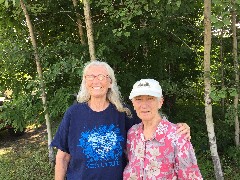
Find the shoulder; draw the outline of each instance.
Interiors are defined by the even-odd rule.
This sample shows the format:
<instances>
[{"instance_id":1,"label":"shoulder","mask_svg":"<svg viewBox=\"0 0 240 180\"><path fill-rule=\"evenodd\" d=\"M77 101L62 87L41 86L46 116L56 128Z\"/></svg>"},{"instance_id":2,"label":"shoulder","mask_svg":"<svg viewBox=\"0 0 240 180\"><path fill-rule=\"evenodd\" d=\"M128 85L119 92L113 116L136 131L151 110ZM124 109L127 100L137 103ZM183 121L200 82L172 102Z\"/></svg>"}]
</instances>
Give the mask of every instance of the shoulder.
<instances>
[{"instance_id":1,"label":"shoulder","mask_svg":"<svg viewBox=\"0 0 240 180\"><path fill-rule=\"evenodd\" d=\"M167 119L166 121L166 117L163 121L164 122L163 125L164 123L167 127L166 137L169 139L172 139L175 145L180 146L178 147L182 147L185 144L190 142L185 139L185 137L184 139L185 135L181 135L177 134L177 125L168 121Z\"/></svg>"},{"instance_id":2,"label":"shoulder","mask_svg":"<svg viewBox=\"0 0 240 180\"><path fill-rule=\"evenodd\" d=\"M128 132L128 135L135 133L136 133L140 130L138 129L141 129L142 125L142 123L138 123L140 124L136 124L131 127Z\"/></svg>"},{"instance_id":3,"label":"shoulder","mask_svg":"<svg viewBox=\"0 0 240 180\"><path fill-rule=\"evenodd\" d=\"M78 103L71 105L66 111L67 113L71 113L76 111L86 109L86 105L87 107L86 103Z\"/></svg>"},{"instance_id":4,"label":"shoulder","mask_svg":"<svg viewBox=\"0 0 240 180\"><path fill-rule=\"evenodd\" d=\"M172 133L176 133L177 127L177 125L173 123L172 123L165 118L167 117L163 117L161 124L161 126L167 134L167 132L170 133L171 132Z\"/></svg>"},{"instance_id":5,"label":"shoulder","mask_svg":"<svg viewBox=\"0 0 240 180\"><path fill-rule=\"evenodd\" d=\"M186 141L184 138L184 135L181 135L177 134L177 125L168 121L164 116L160 124L160 125L157 130L157 131L159 135L164 134L165 134L165 136L168 140L172 140L171 141L176 143Z\"/></svg>"}]
</instances>

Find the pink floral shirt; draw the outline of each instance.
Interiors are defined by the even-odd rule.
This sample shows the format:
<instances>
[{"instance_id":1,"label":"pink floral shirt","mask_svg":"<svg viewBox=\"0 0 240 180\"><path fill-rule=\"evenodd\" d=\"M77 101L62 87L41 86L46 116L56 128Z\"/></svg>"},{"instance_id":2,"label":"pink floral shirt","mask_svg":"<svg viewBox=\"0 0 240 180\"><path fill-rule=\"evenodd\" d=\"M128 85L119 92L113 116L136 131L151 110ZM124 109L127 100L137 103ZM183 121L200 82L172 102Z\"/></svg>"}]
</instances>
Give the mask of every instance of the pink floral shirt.
<instances>
[{"instance_id":1,"label":"pink floral shirt","mask_svg":"<svg viewBox=\"0 0 240 180\"><path fill-rule=\"evenodd\" d=\"M125 167L123 177L124 175L124 180L177 180L201 180L203 179L200 172L198 167L197 162L193 148L190 141L185 140L183 136L176 135L176 125L171 123L164 117L159 124L157 128L156 132L154 136L151 140L145 140L143 132L143 125L142 123L135 125L128 131L127 142L127 153L129 161L128 165Z\"/></svg>"}]
</instances>

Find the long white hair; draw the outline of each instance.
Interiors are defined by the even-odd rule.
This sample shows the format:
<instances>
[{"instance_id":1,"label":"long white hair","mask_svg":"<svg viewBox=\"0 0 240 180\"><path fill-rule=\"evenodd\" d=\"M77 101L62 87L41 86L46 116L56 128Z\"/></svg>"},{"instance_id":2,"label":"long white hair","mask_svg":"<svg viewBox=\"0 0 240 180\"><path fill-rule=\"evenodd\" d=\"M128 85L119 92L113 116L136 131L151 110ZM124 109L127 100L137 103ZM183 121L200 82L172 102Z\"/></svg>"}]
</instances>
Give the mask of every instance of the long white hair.
<instances>
[{"instance_id":1,"label":"long white hair","mask_svg":"<svg viewBox=\"0 0 240 180\"><path fill-rule=\"evenodd\" d=\"M113 69L105 62L103 62L95 60L96 61L91 61L87 63L86 64L83 70L81 86L77 96L77 101L81 103L84 102L88 102L90 99L90 95L86 87L86 83L85 76L88 69L92 66L101 66L105 68L111 80L111 88L108 89L107 96L106 95L107 100L113 104L119 112L124 112L129 116L131 117L131 111L127 108L123 106L121 94L118 87L114 73Z\"/></svg>"}]
</instances>

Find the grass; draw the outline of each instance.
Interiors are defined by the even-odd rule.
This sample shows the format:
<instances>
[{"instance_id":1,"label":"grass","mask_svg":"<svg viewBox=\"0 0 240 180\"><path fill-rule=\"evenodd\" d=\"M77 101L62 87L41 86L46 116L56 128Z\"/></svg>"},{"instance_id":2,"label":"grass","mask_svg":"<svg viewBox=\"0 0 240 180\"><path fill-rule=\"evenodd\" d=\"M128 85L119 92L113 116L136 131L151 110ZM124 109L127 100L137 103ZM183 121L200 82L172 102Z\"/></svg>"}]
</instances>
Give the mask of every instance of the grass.
<instances>
[{"instance_id":1,"label":"grass","mask_svg":"<svg viewBox=\"0 0 240 180\"><path fill-rule=\"evenodd\" d=\"M54 174L53 170L48 162L48 152L46 134L45 127L35 129L31 129L31 128L27 130L26 134L20 137L10 137L7 131L0 132L0 175L0 180L17 180L15 179L22 180L53 180L54 178Z\"/></svg>"}]
</instances>

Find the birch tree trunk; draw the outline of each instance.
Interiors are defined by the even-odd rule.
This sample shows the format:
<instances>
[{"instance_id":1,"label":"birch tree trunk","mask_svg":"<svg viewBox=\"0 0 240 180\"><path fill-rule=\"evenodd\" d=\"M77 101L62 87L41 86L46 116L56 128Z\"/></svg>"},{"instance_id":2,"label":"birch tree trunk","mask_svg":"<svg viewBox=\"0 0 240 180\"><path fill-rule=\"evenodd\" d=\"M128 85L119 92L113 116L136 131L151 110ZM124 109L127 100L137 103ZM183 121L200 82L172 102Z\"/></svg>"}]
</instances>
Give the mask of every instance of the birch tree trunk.
<instances>
[{"instance_id":1,"label":"birch tree trunk","mask_svg":"<svg viewBox=\"0 0 240 180\"><path fill-rule=\"evenodd\" d=\"M205 108L206 122L209 140L210 149L213 162L214 166L215 176L217 180L222 180L224 179L223 174L221 167L220 160L218 154L216 140L216 136L215 136L213 119L212 114L212 108L210 94L211 90L210 63L211 42L211 23L210 19L211 15L211 0L204 0L204 26L205 30L204 35L204 80L205 92L204 96L205 102Z\"/></svg>"},{"instance_id":2,"label":"birch tree trunk","mask_svg":"<svg viewBox=\"0 0 240 180\"><path fill-rule=\"evenodd\" d=\"M224 70L224 64L223 49L223 35L224 29L222 26L220 37L220 55L221 71L221 88L224 89L225 87L225 82L224 73L225 75ZM222 113L225 117L225 98L222 98L221 101L222 111Z\"/></svg>"},{"instance_id":3,"label":"birch tree trunk","mask_svg":"<svg viewBox=\"0 0 240 180\"><path fill-rule=\"evenodd\" d=\"M83 0L84 8L84 12L85 18L86 28L87 32L88 42L90 57L91 60L96 60L95 52L94 41L93 32L92 23L90 10L90 6L88 0Z\"/></svg>"},{"instance_id":4,"label":"birch tree trunk","mask_svg":"<svg viewBox=\"0 0 240 180\"><path fill-rule=\"evenodd\" d=\"M48 139L49 159L49 161L52 167L54 164L54 157L53 148L49 146L52 140L52 138L51 127L49 115L47 109L47 100L45 90L45 85L43 79L42 70L38 54L37 49L36 39L35 38L32 24L26 7L23 1L24 0L20 0L21 7L24 13L29 31L32 44L34 51L34 55L37 67L38 77L39 75L40 84L42 91L42 100L45 116L46 123L47 127Z\"/></svg>"},{"instance_id":5,"label":"birch tree trunk","mask_svg":"<svg viewBox=\"0 0 240 180\"><path fill-rule=\"evenodd\" d=\"M238 148L239 146L239 127L238 110L239 92L239 65L238 61L237 46L237 41L236 24L236 12L235 7L236 1L234 0L232 0L232 27L233 45L233 58L234 62L235 80L235 88L237 89L237 93L234 98L235 118L235 143Z\"/></svg>"},{"instance_id":6,"label":"birch tree trunk","mask_svg":"<svg viewBox=\"0 0 240 180\"><path fill-rule=\"evenodd\" d=\"M82 45L85 45L86 44L84 40L84 36L82 22L79 14L76 9L77 7L77 0L72 0L74 7L77 20L78 31L79 33L80 40Z\"/></svg>"}]
</instances>

